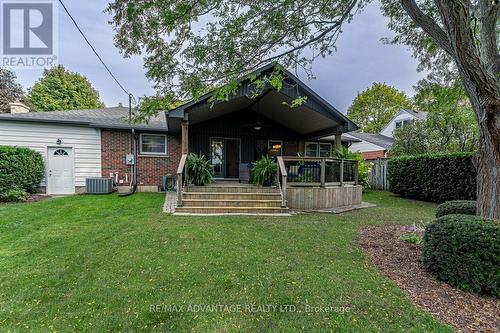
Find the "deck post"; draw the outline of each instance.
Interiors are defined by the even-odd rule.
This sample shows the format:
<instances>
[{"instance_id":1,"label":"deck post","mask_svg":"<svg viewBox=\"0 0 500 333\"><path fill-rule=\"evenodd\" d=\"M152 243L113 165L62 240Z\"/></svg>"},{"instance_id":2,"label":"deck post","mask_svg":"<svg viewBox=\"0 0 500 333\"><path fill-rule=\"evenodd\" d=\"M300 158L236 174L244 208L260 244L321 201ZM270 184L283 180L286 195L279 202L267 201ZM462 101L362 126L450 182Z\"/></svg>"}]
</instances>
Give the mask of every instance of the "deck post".
<instances>
[{"instance_id":1,"label":"deck post","mask_svg":"<svg viewBox=\"0 0 500 333\"><path fill-rule=\"evenodd\" d=\"M359 163L360 162L356 161L354 167L354 169L355 185L359 185Z\"/></svg>"},{"instance_id":2,"label":"deck post","mask_svg":"<svg viewBox=\"0 0 500 333\"><path fill-rule=\"evenodd\" d=\"M340 166L340 186L344 186L344 159L341 159Z\"/></svg>"},{"instance_id":3,"label":"deck post","mask_svg":"<svg viewBox=\"0 0 500 333\"><path fill-rule=\"evenodd\" d=\"M181 123L181 154L188 154L188 121L183 120Z\"/></svg>"},{"instance_id":4,"label":"deck post","mask_svg":"<svg viewBox=\"0 0 500 333\"><path fill-rule=\"evenodd\" d=\"M335 143L335 149L337 150L341 150L342 148L341 139L342 133L341 131L337 131L335 134L335 140L334 145Z\"/></svg>"},{"instance_id":5,"label":"deck post","mask_svg":"<svg viewBox=\"0 0 500 333\"><path fill-rule=\"evenodd\" d=\"M321 166L320 181L320 185L321 187L325 187L326 173L326 158L321 158Z\"/></svg>"}]
</instances>

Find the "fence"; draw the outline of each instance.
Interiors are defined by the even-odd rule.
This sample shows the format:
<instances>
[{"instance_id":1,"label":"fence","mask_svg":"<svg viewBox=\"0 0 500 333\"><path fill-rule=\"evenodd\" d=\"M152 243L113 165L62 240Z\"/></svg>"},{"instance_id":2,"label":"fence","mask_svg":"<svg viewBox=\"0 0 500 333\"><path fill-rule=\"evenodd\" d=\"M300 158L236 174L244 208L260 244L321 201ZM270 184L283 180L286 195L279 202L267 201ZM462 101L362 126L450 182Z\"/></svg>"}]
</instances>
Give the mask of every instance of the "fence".
<instances>
[{"instance_id":1,"label":"fence","mask_svg":"<svg viewBox=\"0 0 500 333\"><path fill-rule=\"evenodd\" d=\"M387 173L388 159L378 159L373 161L370 161L371 165L370 171L368 176L368 180L370 188L387 191L389 190L389 186L387 178Z\"/></svg>"}]
</instances>

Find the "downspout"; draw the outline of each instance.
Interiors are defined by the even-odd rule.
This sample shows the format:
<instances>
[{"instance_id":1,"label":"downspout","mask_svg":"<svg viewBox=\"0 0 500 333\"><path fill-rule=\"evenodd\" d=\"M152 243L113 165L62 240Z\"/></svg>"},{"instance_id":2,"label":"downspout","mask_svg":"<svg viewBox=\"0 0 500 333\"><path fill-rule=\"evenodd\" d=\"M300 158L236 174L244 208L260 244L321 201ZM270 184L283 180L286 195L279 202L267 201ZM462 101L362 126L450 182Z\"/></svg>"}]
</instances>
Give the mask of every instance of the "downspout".
<instances>
[{"instance_id":1,"label":"downspout","mask_svg":"<svg viewBox=\"0 0 500 333\"><path fill-rule=\"evenodd\" d=\"M132 166L131 167L131 185L129 191L125 193L119 194L120 197L123 197L131 195L135 193L137 188L137 158L136 147L135 130L133 127L131 130L131 151L133 156L134 162ZM132 96L133 95L129 94L129 123L131 126L132 122L132 115L131 100Z\"/></svg>"}]
</instances>

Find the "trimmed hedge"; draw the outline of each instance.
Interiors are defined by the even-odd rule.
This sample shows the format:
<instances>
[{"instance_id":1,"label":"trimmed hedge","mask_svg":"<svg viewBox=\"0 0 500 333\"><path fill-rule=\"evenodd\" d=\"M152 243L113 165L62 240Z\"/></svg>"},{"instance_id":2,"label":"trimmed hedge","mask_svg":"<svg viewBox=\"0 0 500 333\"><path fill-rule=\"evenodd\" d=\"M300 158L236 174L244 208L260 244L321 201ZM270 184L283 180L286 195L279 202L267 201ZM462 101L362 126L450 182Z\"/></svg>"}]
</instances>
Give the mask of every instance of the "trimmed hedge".
<instances>
[{"instance_id":1,"label":"trimmed hedge","mask_svg":"<svg viewBox=\"0 0 500 333\"><path fill-rule=\"evenodd\" d=\"M449 201L439 205L436 210L436 218L447 215L454 214L476 215L476 201L466 200L457 200L453 201Z\"/></svg>"},{"instance_id":2,"label":"trimmed hedge","mask_svg":"<svg viewBox=\"0 0 500 333\"><path fill-rule=\"evenodd\" d=\"M449 215L438 218L428 225L425 230L422 257L423 266L440 280L467 291L490 294L500 299L500 223L475 216L467 215Z\"/></svg>"},{"instance_id":3,"label":"trimmed hedge","mask_svg":"<svg viewBox=\"0 0 500 333\"><path fill-rule=\"evenodd\" d=\"M28 148L18 147L0 146L0 197L8 195L9 199L13 197L16 191L24 190L28 193L35 193L44 174L44 162L42 156L37 152Z\"/></svg>"},{"instance_id":4,"label":"trimmed hedge","mask_svg":"<svg viewBox=\"0 0 500 333\"><path fill-rule=\"evenodd\" d=\"M439 153L437 154L427 154L411 156L404 156L390 159L388 163L388 179L391 191L402 196L414 199L434 202L439 203L452 200L476 200L476 170L473 164L474 153Z\"/></svg>"}]
</instances>

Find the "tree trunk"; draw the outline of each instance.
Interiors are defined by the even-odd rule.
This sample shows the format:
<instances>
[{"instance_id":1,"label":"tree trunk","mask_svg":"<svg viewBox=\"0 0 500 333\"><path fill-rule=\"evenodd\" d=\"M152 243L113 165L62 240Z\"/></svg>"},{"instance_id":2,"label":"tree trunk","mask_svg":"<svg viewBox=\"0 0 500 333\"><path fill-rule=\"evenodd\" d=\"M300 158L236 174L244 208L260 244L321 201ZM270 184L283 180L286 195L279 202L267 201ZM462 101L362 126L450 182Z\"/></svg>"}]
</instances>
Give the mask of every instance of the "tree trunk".
<instances>
[{"instance_id":1,"label":"tree trunk","mask_svg":"<svg viewBox=\"0 0 500 333\"><path fill-rule=\"evenodd\" d=\"M489 218L500 219L500 100L491 96L481 96L478 91L471 82L466 80L465 85L471 100L474 109L478 119L480 134L480 145L478 153L475 159L475 164L477 172L477 214L484 217Z\"/></svg>"}]
</instances>

